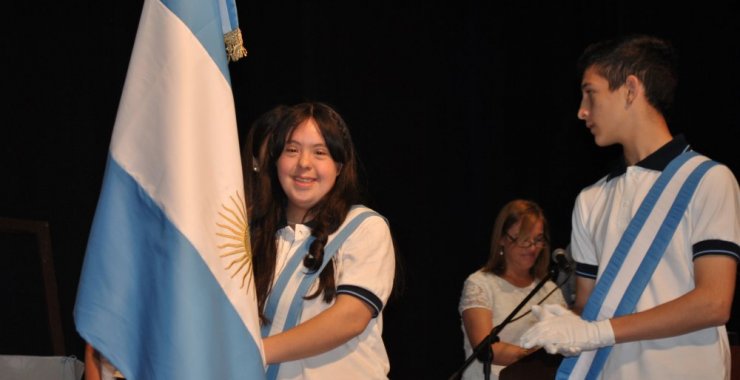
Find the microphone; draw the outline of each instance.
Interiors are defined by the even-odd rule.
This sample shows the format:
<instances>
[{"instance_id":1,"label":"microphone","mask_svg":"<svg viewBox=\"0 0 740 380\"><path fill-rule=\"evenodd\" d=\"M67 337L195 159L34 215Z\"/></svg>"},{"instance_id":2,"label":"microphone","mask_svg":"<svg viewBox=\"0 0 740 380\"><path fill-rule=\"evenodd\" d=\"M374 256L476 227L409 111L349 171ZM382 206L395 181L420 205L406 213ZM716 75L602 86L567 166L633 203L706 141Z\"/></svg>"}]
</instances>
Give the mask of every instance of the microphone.
<instances>
[{"instance_id":1,"label":"microphone","mask_svg":"<svg viewBox=\"0 0 740 380\"><path fill-rule=\"evenodd\" d=\"M552 255L554 261L557 266L557 268L560 272L569 273L573 270L572 265L570 261L566 255L566 249L558 248L553 251Z\"/></svg>"}]
</instances>

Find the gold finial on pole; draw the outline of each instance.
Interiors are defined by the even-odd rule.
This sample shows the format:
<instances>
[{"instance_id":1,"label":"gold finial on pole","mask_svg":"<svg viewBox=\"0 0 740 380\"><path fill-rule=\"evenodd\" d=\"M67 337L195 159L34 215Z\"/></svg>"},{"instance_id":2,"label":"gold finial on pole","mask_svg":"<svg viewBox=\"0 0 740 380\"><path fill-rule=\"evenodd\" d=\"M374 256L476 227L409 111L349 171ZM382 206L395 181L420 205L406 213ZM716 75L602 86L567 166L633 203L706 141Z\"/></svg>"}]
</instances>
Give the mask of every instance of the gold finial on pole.
<instances>
[{"instance_id":1,"label":"gold finial on pole","mask_svg":"<svg viewBox=\"0 0 740 380\"><path fill-rule=\"evenodd\" d=\"M242 58L247 56L247 51L243 45L243 41L241 32L239 28L236 28L229 32L224 35L224 42L225 42L228 60L230 62L234 62Z\"/></svg>"}]
</instances>

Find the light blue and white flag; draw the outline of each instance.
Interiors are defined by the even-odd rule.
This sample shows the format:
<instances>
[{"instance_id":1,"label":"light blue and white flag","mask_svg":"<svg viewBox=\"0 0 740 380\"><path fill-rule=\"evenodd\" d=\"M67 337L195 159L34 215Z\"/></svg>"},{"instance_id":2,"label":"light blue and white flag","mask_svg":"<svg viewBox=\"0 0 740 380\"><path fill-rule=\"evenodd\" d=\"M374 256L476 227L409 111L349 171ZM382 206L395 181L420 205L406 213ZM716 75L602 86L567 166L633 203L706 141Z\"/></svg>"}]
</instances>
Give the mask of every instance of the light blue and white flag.
<instances>
[{"instance_id":1,"label":"light blue and white flag","mask_svg":"<svg viewBox=\"0 0 740 380\"><path fill-rule=\"evenodd\" d=\"M129 379L264 379L264 367L254 286L234 104L227 62L244 55L236 23L236 9L232 0L145 0L144 6L113 133L103 185L88 244L75 307L75 321L78 332ZM232 41L227 59L224 35Z\"/></svg>"}]
</instances>

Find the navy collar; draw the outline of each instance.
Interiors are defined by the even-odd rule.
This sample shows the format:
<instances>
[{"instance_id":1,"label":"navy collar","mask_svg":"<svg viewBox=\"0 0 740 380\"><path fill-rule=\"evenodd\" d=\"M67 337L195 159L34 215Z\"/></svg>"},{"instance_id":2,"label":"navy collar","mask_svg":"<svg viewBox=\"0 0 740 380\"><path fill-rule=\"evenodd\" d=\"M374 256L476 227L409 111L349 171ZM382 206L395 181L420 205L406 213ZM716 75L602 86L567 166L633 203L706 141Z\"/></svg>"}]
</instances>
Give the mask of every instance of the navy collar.
<instances>
[{"instance_id":1,"label":"navy collar","mask_svg":"<svg viewBox=\"0 0 740 380\"><path fill-rule=\"evenodd\" d=\"M684 136L681 134L676 136L669 142L636 164L635 165L647 169L659 171L663 171L668 164L676 157L682 153L691 149ZM607 177L607 181L620 176L626 172L626 164L623 158L618 168L610 173Z\"/></svg>"}]
</instances>

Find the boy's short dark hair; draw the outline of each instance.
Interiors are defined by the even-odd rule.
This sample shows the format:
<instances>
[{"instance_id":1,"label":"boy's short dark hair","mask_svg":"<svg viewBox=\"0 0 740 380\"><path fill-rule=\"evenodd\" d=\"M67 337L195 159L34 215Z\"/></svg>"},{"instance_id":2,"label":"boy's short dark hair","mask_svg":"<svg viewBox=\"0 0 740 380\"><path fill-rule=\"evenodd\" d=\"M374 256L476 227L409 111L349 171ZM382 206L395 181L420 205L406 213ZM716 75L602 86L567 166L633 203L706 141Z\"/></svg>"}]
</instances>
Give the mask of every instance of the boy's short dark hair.
<instances>
[{"instance_id":1,"label":"boy's short dark hair","mask_svg":"<svg viewBox=\"0 0 740 380\"><path fill-rule=\"evenodd\" d=\"M581 75L589 68L594 67L599 75L607 79L611 91L623 86L628 75L634 75L644 84L647 101L665 117L672 107L678 80L677 75L677 55L675 50L668 41L655 37L642 35L635 35L619 39L600 42L588 46L579 59L578 68Z\"/></svg>"}]
</instances>

